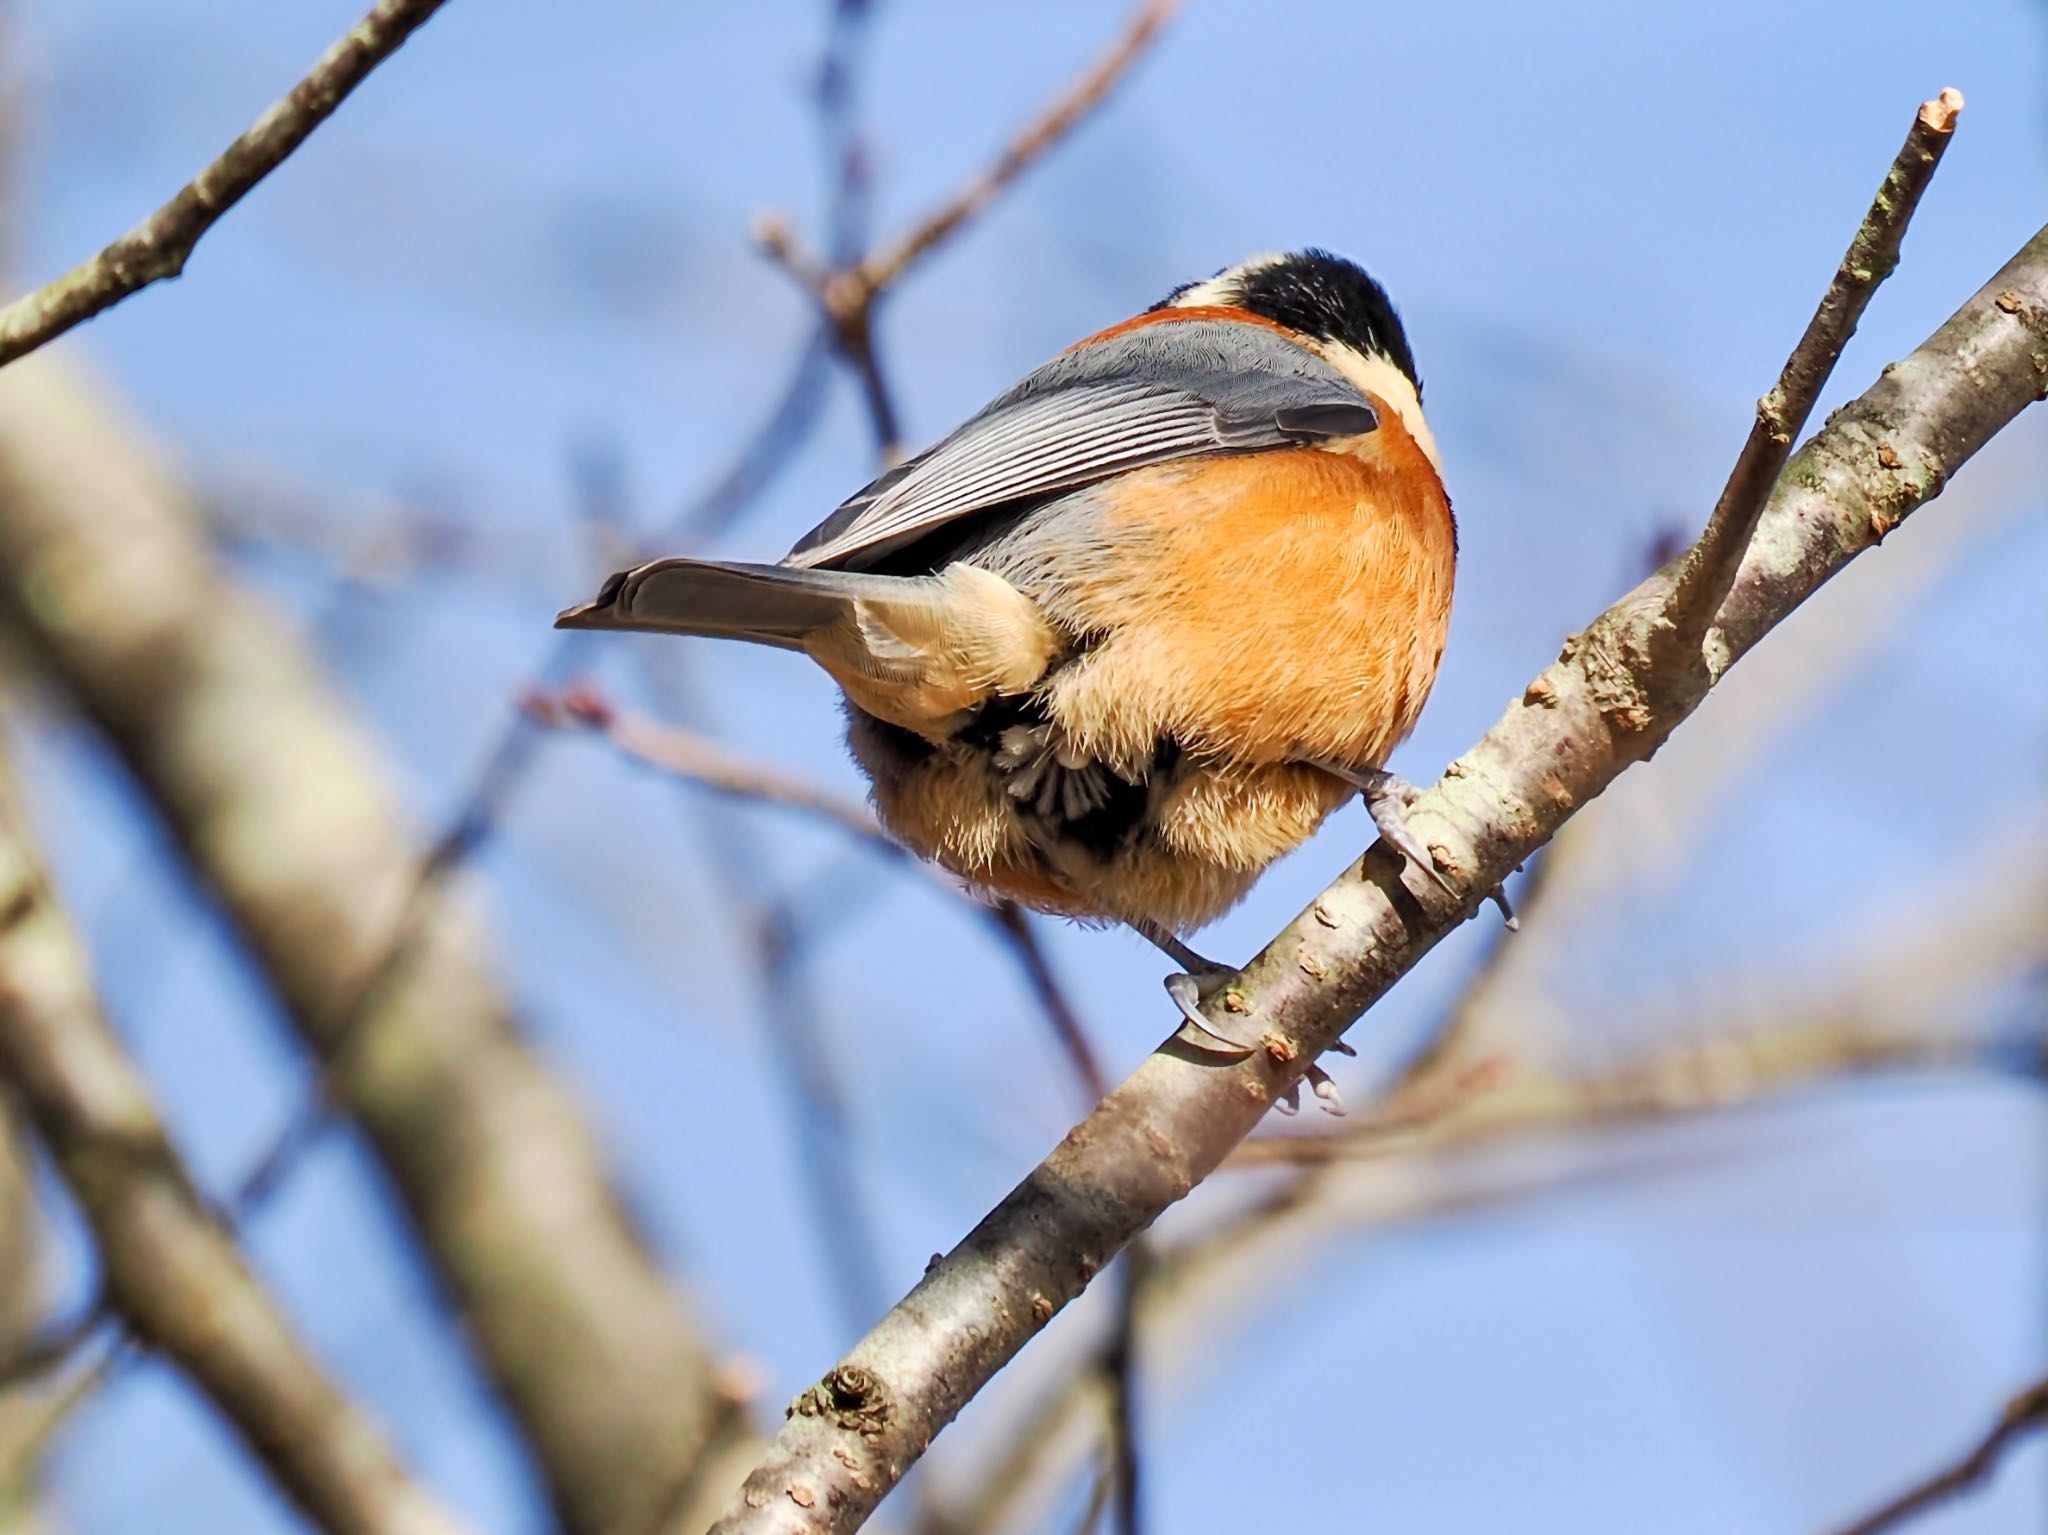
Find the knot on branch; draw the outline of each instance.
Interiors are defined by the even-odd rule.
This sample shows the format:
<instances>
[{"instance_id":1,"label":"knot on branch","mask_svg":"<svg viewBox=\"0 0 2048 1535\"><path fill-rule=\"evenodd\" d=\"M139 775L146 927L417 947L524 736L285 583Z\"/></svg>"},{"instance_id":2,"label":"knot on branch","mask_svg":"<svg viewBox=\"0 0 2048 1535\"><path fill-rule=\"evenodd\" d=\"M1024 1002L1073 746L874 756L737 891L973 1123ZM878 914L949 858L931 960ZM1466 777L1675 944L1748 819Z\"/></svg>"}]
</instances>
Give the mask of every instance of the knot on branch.
<instances>
[{"instance_id":1,"label":"knot on branch","mask_svg":"<svg viewBox=\"0 0 2048 1535\"><path fill-rule=\"evenodd\" d=\"M823 1418L840 1429L870 1438L879 1437L894 1416L894 1407L886 1387L873 1373L858 1365L842 1364L794 1400L786 1416Z\"/></svg>"},{"instance_id":2,"label":"knot on branch","mask_svg":"<svg viewBox=\"0 0 2048 1535\"><path fill-rule=\"evenodd\" d=\"M1711 685L1710 672L1700 648L1670 616L1664 591L1655 582L1618 604L1582 633L1566 664L1578 668L1591 699L1628 761L1649 757L1676 720L1683 717Z\"/></svg>"}]
</instances>

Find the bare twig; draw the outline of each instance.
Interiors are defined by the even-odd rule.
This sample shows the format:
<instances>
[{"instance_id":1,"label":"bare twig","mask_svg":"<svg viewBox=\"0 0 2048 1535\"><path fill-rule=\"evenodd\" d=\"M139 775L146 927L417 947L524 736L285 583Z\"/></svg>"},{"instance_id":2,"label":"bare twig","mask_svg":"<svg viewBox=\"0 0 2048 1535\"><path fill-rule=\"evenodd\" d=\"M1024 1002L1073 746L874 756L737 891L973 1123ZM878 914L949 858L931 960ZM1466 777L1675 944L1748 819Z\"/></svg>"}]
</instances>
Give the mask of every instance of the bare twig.
<instances>
[{"instance_id":1,"label":"bare twig","mask_svg":"<svg viewBox=\"0 0 2048 1535\"><path fill-rule=\"evenodd\" d=\"M1177 11L1181 0L1143 0L1122 35L1004 148L995 161L899 238L863 259L853 276L869 299L896 283L912 265L953 236L1095 110L1101 106Z\"/></svg>"},{"instance_id":2,"label":"bare twig","mask_svg":"<svg viewBox=\"0 0 2048 1535\"><path fill-rule=\"evenodd\" d=\"M697 549L725 534L796 458L796 448L816 422L825 394L831 350L826 332L820 327L807 338L773 407L728 464L675 515L660 542Z\"/></svg>"},{"instance_id":3,"label":"bare twig","mask_svg":"<svg viewBox=\"0 0 2048 1535\"><path fill-rule=\"evenodd\" d=\"M586 683L555 692L534 689L524 701L528 716L549 727L585 729L600 736L631 759L716 793L798 812L829 824L884 856L916 868L985 917L1012 952L1057 1041L1092 1103L1108 1090L1108 1083L1076 1013L1054 973L1025 911L1009 900L985 903L939 871L916 860L887 833L867 807L775 766L743 755L697 732L661 724L614 707Z\"/></svg>"},{"instance_id":4,"label":"bare twig","mask_svg":"<svg viewBox=\"0 0 2048 1535\"><path fill-rule=\"evenodd\" d=\"M2003 1408L1995 1425L1964 1457L1863 1518L1843 1528L1838 1535L1878 1535L1894 1529L1933 1506L1969 1490L1992 1475L2004 1453L2021 1437L2048 1427L2048 1377L2015 1395Z\"/></svg>"},{"instance_id":5,"label":"bare twig","mask_svg":"<svg viewBox=\"0 0 2048 1535\"><path fill-rule=\"evenodd\" d=\"M345 1535L448 1535L459 1526L400 1466L377 1427L323 1373L205 1204L165 1133L139 1072L126 1057L97 1005L80 945L54 902L15 805L0 810L0 1068L19 1095L94 1234L109 1299L141 1339L167 1357L204 1392L289 1496L319 1527Z\"/></svg>"},{"instance_id":6,"label":"bare twig","mask_svg":"<svg viewBox=\"0 0 2048 1535\"><path fill-rule=\"evenodd\" d=\"M364 18L323 54L308 74L161 208L87 262L0 310L0 365L12 362L153 283L178 276L198 242L225 213L300 146L358 85L440 7L444 0L380 0Z\"/></svg>"},{"instance_id":7,"label":"bare twig","mask_svg":"<svg viewBox=\"0 0 2048 1535\"><path fill-rule=\"evenodd\" d=\"M1179 7L1180 0L1142 0L1121 36L1017 135L992 163L899 238L855 261L842 248L823 260L805 251L785 216L769 212L756 220L755 238L762 251L812 295L834 346L859 381L882 460L892 463L901 452L900 417L877 351L873 320L876 303L916 263L961 230L1107 99Z\"/></svg>"},{"instance_id":8,"label":"bare twig","mask_svg":"<svg viewBox=\"0 0 2048 1535\"><path fill-rule=\"evenodd\" d=\"M1013 901L1003 898L986 908L988 916L1012 950L1050 1028L1090 1106L1104 1096L1111 1085L1073 1005L1056 976L1028 912Z\"/></svg>"},{"instance_id":9,"label":"bare twig","mask_svg":"<svg viewBox=\"0 0 2048 1535\"><path fill-rule=\"evenodd\" d=\"M1229 1165L1300 1166L1304 1171L1241 1213L1161 1254L1140 1306L1139 1323L1160 1343L1159 1357L1183 1363L1194 1339L1215 1345L1222 1320L1253 1318L1273 1272L1296 1272L1314 1261L1314 1249L1351 1233L1466 1212L1636 1170L1628 1132L1680 1125L1785 1100L1845 1072L1905 1072L1996 1060L2000 1040L1968 1041L1833 1017L1799 1021L1775 1033L1713 1038L1586 1078L1517 1077L1397 1123L1369 1112L1358 1129L1334 1136L1253 1138ZM1081 1433L1103 1412L1104 1386L1092 1362L1053 1379L1035 1402L997 1428L997 1453L961 1477L972 1493L930 1523L933 1535L982 1535L1029 1526L1025 1511L1079 1467ZM1585 1153L1563 1158L1546 1152L1565 1140ZM1683 1165L1697 1171L1697 1151Z\"/></svg>"},{"instance_id":10,"label":"bare twig","mask_svg":"<svg viewBox=\"0 0 2048 1535\"><path fill-rule=\"evenodd\" d=\"M94 1397L118 1366L140 1352L125 1333L115 1334L98 1352L82 1360L74 1357L65 1371L55 1380L30 1389L13 1390L0 1397L0 1508L12 1501L18 1503L32 1490L35 1472L53 1441L76 1412ZM0 1515L0 1530L10 1535L30 1535L11 1529ZM42 1527L30 1525L30 1532Z\"/></svg>"},{"instance_id":11,"label":"bare twig","mask_svg":"<svg viewBox=\"0 0 2048 1535\"><path fill-rule=\"evenodd\" d=\"M20 1339L0 1361L0 1388L5 1388L46 1373L64 1362L105 1326L112 1313L104 1293L96 1296L74 1316Z\"/></svg>"},{"instance_id":12,"label":"bare twig","mask_svg":"<svg viewBox=\"0 0 2048 1535\"><path fill-rule=\"evenodd\" d=\"M733 751L699 733L657 723L614 707L585 683L554 693L535 690L523 702L528 715L548 727L580 727L602 736L626 756L660 772L684 779L719 794L767 803L818 818L894 857L905 854L864 805L826 790L801 777Z\"/></svg>"},{"instance_id":13,"label":"bare twig","mask_svg":"<svg viewBox=\"0 0 2048 1535\"><path fill-rule=\"evenodd\" d=\"M770 1042L804 1194L810 1204L827 1286L848 1336L856 1336L887 1292L864 1181L860 1174L848 1105L806 962L805 939L817 924L793 899L776 891L749 825L695 792L678 797L692 814L733 926L753 963L759 985L761 1023ZM864 852L881 852L900 863L903 851L885 839L866 807L818 788L782 770L745 759L694 731L615 714L587 685L567 691L559 705L567 721L603 733L615 748L691 790L709 788L722 797L755 798L762 803L811 815L848 837ZM682 719L701 719L705 712L686 647L640 647L642 670L663 708ZM819 884L836 892L844 883L835 878Z\"/></svg>"},{"instance_id":14,"label":"bare twig","mask_svg":"<svg viewBox=\"0 0 2048 1535\"><path fill-rule=\"evenodd\" d=\"M1907 137L1817 309L1770 392L1760 399L1751 431L1701 537L1684 556L1666 604L1672 654L1683 665L1695 664L1701 643L1732 584L1763 508L1826 382L1875 291L1896 267L1902 237L1951 137L1964 100L1958 91L1948 87L1920 106Z\"/></svg>"},{"instance_id":15,"label":"bare twig","mask_svg":"<svg viewBox=\"0 0 2048 1535\"><path fill-rule=\"evenodd\" d=\"M820 1382L798 1398L785 1425L716 1528L721 1532L854 1530L954 1415L1128 1240L1215 1168L1307 1066L1584 803L1652 751L1700 702L1699 689L1666 687L1652 654L1671 579L1661 573L1601 615L1410 811L1451 891L1441 891L1372 854L1330 887L1246 968L1220 999L1267 1048L1235 1061L1174 1041L1148 1059ZM1839 569L1925 501L1998 430L2048 389L2048 229L2044 229L1928 342L1893 368L1817 435L1778 484L1709 642L1717 647L1709 684ZM1875 449L1882 443L1906 470L1892 471Z\"/></svg>"},{"instance_id":16,"label":"bare twig","mask_svg":"<svg viewBox=\"0 0 2048 1535\"><path fill-rule=\"evenodd\" d=\"M1137 1348L1144 1291L1156 1263L1150 1243L1140 1238L1127 1247L1120 1260L1121 1282L1117 1298L1117 1315L1098 1366L1108 1384L1110 1399L1108 1450L1113 1473L1116 1535L1143 1535L1142 1470Z\"/></svg>"}]
</instances>

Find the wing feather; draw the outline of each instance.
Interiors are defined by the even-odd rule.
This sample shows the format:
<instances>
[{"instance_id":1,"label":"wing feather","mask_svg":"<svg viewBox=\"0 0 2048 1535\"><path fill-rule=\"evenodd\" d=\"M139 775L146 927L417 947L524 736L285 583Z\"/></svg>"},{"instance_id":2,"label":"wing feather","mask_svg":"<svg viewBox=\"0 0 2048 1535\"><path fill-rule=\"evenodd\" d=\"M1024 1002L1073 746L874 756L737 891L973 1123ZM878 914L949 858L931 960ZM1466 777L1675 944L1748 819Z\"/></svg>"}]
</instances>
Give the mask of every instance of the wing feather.
<instances>
[{"instance_id":1,"label":"wing feather","mask_svg":"<svg viewBox=\"0 0 2048 1535\"><path fill-rule=\"evenodd\" d=\"M879 478L846 502L799 543L784 563L801 568L863 568L945 524L1104 480L1136 468L1204 455L1255 451L1370 431L1378 424L1371 405L1357 387L1305 345L1267 327L1210 319L1151 324L1076 348L1040 369L930 450Z\"/></svg>"}]
</instances>

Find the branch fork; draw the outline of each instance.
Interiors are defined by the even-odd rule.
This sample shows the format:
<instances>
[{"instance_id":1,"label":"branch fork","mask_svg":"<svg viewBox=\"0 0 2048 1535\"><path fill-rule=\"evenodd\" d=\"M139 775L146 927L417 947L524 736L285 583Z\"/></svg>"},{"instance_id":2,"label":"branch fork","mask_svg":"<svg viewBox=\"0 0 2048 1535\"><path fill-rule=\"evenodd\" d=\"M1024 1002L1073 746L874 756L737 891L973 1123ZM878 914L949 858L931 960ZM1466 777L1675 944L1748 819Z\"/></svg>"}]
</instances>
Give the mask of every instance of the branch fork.
<instances>
[{"instance_id":1,"label":"branch fork","mask_svg":"<svg viewBox=\"0 0 2048 1535\"><path fill-rule=\"evenodd\" d=\"M1778 437L1793 437L1849 329L1834 286L1813 326L1832 338L1820 351L1795 350L1785 414L1762 419L1701 544L1625 597L1575 640L1411 808L1440 823L1448 892L1402 886L1399 872L1361 858L1244 968L1235 984L1253 1033L1270 1034L1275 1048L1228 1061L1170 1041L1145 1061L855 1347L838 1370L859 1370L889 1414L854 1433L822 1416L794 1413L715 1527L715 1535L824 1535L855 1530L949 1421L1128 1242L1218 1166L1302 1071L1479 904L1485 893L1682 721L1727 668L1877 537L1869 521L1874 504L1894 523L1935 494L1948 476L2048 387L2048 229L2043 229L1927 342L1837 415L1789 464ZM1940 97L1922 112L1902 160L1914 198L1940 145L1920 138L1952 127L1955 103ZM1874 211L1881 240L1894 250L1910 200L1888 186ZM1660 662L1680 635L1691 649L1677 688ZM1890 471L1868 446L1877 440L1926 473ZM1869 296L1860 276L1851 283L1851 321Z\"/></svg>"}]
</instances>

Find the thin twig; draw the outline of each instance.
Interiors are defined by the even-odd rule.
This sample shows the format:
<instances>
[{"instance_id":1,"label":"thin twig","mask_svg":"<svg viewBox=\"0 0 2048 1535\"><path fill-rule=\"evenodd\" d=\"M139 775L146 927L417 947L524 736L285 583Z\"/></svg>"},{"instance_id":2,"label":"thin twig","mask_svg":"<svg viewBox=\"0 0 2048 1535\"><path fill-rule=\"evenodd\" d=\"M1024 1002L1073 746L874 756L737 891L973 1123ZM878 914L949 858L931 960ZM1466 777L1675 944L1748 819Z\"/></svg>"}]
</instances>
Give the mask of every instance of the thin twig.
<instances>
[{"instance_id":1,"label":"thin twig","mask_svg":"<svg viewBox=\"0 0 2048 1535\"><path fill-rule=\"evenodd\" d=\"M1895 270L1905 229L1947 146L1964 102L1958 90L1946 88L1919 108L1905 142L1868 210L1818 307L1772 389L1759 400L1751 431L1702 535L1684 557L1666 605L1672 655L1689 666L1731 587L1767 500L1834 367L1876 289Z\"/></svg>"},{"instance_id":2,"label":"thin twig","mask_svg":"<svg viewBox=\"0 0 2048 1535\"><path fill-rule=\"evenodd\" d=\"M755 240L760 249L812 295L836 350L859 382L881 459L892 464L901 453L900 415L878 354L873 315L877 302L914 264L958 233L1108 98L1180 6L1180 0L1142 0L1122 35L1003 148L995 161L899 238L857 260L837 249L821 260L805 250L785 216L766 212L755 221ZM847 164L863 168L857 140L848 140Z\"/></svg>"},{"instance_id":3,"label":"thin twig","mask_svg":"<svg viewBox=\"0 0 2048 1535\"><path fill-rule=\"evenodd\" d=\"M898 282L911 266L954 235L1093 112L1102 105L1179 9L1180 0L1143 0L1121 36L1005 147L994 162L897 240L862 261L855 273L860 288L871 298Z\"/></svg>"},{"instance_id":4,"label":"thin twig","mask_svg":"<svg viewBox=\"0 0 2048 1535\"><path fill-rule=\"evenodd\" d=\"M630 759L716 793L797 812L829 824L884 856L916 868L981 914L1009 947L1076 1078L1092 1103L1108 1091L1108 1081L1072 1004L1057 979L1026 912L1011 901L984 902L938 870L915 859L891 837L866 806L821 787L800 776L731 749L698 732L659 723L614 707L587 683L556 692L535 689L524 701L529 716L547 727L583 729L601 737Z\"/></svg>"},{"instance_id":5,"label":"thin twig","mask_svg":"<svg viewBox=\"0 0 2048 1535\"><path fill-rule=\"evenodd\" d=\"M1995 1425L1967 1455L1868 1515L1841 1530L1838 1535L1878 1535L1894 1529L1938 1503L1963 1493L1991 1476L2005 1452L2020 1437L2048 1426L2048 1378L2044 1378L2013 1397L2004 1407Z\"/></svg>"},{"instance_id":6,"label":"thin twig","mask_svg":"<svg viewBox=\"0 0 2048 1535\"><path fill-rule=\"evenodd\" d=\"M1074 1007L1054 973L1029 914L1013 900L1001 899L986 908L990 920L1010 946L1052 1031L1090 1105L1100 1100L1109 1090L1110 1083Z\"/></svg>"},{"instance_id":7,"label":"thin twig","mask_svg":"<svg viewBox=\"0 0 2048 1535\"><path fill-rule=\"evenodd\" d=\"M14 361L155 282L178 276L199 241L228 210L293 153L354 89L439 8L445 0L380 0L361 21L325 52L305 77L163 206L100 253L63 276L0 309L0 365Z\"/></svg>"},{"instance_id":8,"label":"thin twig","mask_svg":"<svg viewBox=\"0 0 2048 1535\"><path fill-rule=\"evenodd\" d=\"M820 323L803 345L782 390L765 418L728 463L672 520L660 543L698 549L724 535L796 459L796 450L817 420L824 397L831 351L829 334Z\"/></svg>"},{"instance_id":9,"label":"thin twig","mask_svg":"<svg viewBox=\"0 0 2048 1535\"><path fill-rule=\"evenodd\" d=\"M103 1291L98 1293L73 1317L42 1329L18 1343L0 1363L0 1390L45 1374L61 1365L101 1331L113 1314L108 1300Z\"/></svg>"},{"instance_id":10,"label":"thin twig","mask_svg":"<svg viewBox=\"0 0 2048 1535\"><path fill-rule=\"evenodd\" d=\"M557 692L534 690L522 701L527 717L548 728L580 728L602 737L628 757L661 773L680 778L719 794L793 810L828 823L891 857L905 857L905 850L888 835L865 805L822 788L799 776L727 748L701 733L655 722L615 707L585 682Z\"/></svg>"},{"instance_id":11,"label":"thin twig","mask_svg":"<svg viewBox=\"0 0 2048 1535\"><path fill-rule=\"evenodd\" d=\"M237 1225L257 1215L281 1189L286 1175L327 1128L342 1097L350 1057L364 1035L363 1024L396 975L401 974L430 935L420 916L497 824L530 765L540 731L525 715L515 715L493 746L471 789L413 870L386 939L360 968L353 984L340 994L318 1036L332 1040L310 1095L236 1183L228 1202L228 1214ZM564 645L557 664L573 664L578 652Z\"/></svg>"},{"instance_id":12,"label":"thin twig","mask_svg":"<svg viewBox=\"0 0 2048 1535\"><path fill-rule=\"evenodd\" d=\"M1144 1524L1137 1347L1142 1301L1156 1261L1150 1244L1142 1238L1132 1243L1120 1258L1121 1282L1116 1299L1117 1314L1099 1366L1108 1384L1110 1397L1109 1456L1114 1473L1115 1535L1142 1535Z\"/></svg>"},{"instance_id":13,"label":"thin twig","mask_svg":"<svg viewBox=\"0 0 2048 1535\"><path fill-rule=\"evenodd\" d=\"M1716 1040L1586 1078L1505 1080L1496 1090L1407 1125L1413 1133L1252 1139L1239 1150L1271 1150L1273 1169L1297 1163L1303 1170L1231 1218L1161 1254L1143 1300L1140 1321L1165 1358L1185 1363L1185 1339L1217 1344L1218 1319L1253 1317L1274 1272L1298 1272L1314 1262L1314 1249L1357 1231L1453 1215L1637 1170L1636 1159L1611 1153L1627 1132L1677 1126L1787 1100L1844 1070L1908 1072L1974 1061L1996 1066L2003 1041L1985 1039L1964 1055L1946 1038L1928 1039L1882 1028L1868 1038L1828 1020L1817 1028L1800 1018L1775 1035ZM984 1535L1021 1526L1020 1510L1070 1475L1082 1426L1100 1414L1104 1388L1092 1360L1051 1383L1036 1401L1003 1423L992 1459L948 1476L973 1491L926 1526L933 1535ZM1591 1164L1545 1154L1565 1137L1594 1137ZM1683 1159L1688 1172L1701 1166L1696 1148Z\"/></svg>"},{"instance_id":14,"label":"thin twig","mask_svg":"<svg viewBox=\"0 0 2048 1535\"><path fill-rule=\"evenodd\" d=\"M695 827L759 977L762 1023L771 1045L802 1182L820 1244L825 1278L848 1336L856 1335L887 1292L868 1199L858 1169L848 1103L821 1020L804 953L818 920L773 887L750 825L694 794L681 797L696 818ZM586 687L566 695L587 728L598 729L623 753L682 785L809 814L849 837L864 852L879 852L900 864L903 851L887 841L865 807L718 746L699 732L609 714ZM665 711L684 719L701 719L705 712L687 648L671 645L636 649L648 680ZM844 879L821 881L822 889L844 890Z\"/></svg>"},{"instance_id":15,"label":"thin twig","mask_svg":"<svg viewBox=\"0 0 2048 1535\"><path fill-rule=\"evenodd\" d=\"M1582 806L1657 746L1702 701L1699 689L1668 689L1648 657L1669 580L1660 574L1610 608L1412 808L1448 891L1374 857L1360 861L1292 922L1219 996L1240 1031L1269 1043L1239 1060L1175 1039L1146 1061L829 1373L794 1402L788 1421L715 1527L719 1533L852 1531L959 1411L1134 1236L1211 1172L1318 1056ZM1832 420L1782 478L1720 620L1721 672L1881 534L1873 510L1889 529L1937 493L1944 479L2048 388L2048 229L2044 229L1931 339ZM1905 476L1881 468L1868 445L1879 436L1921 469Z\"/></svg>"}]
</instances>

